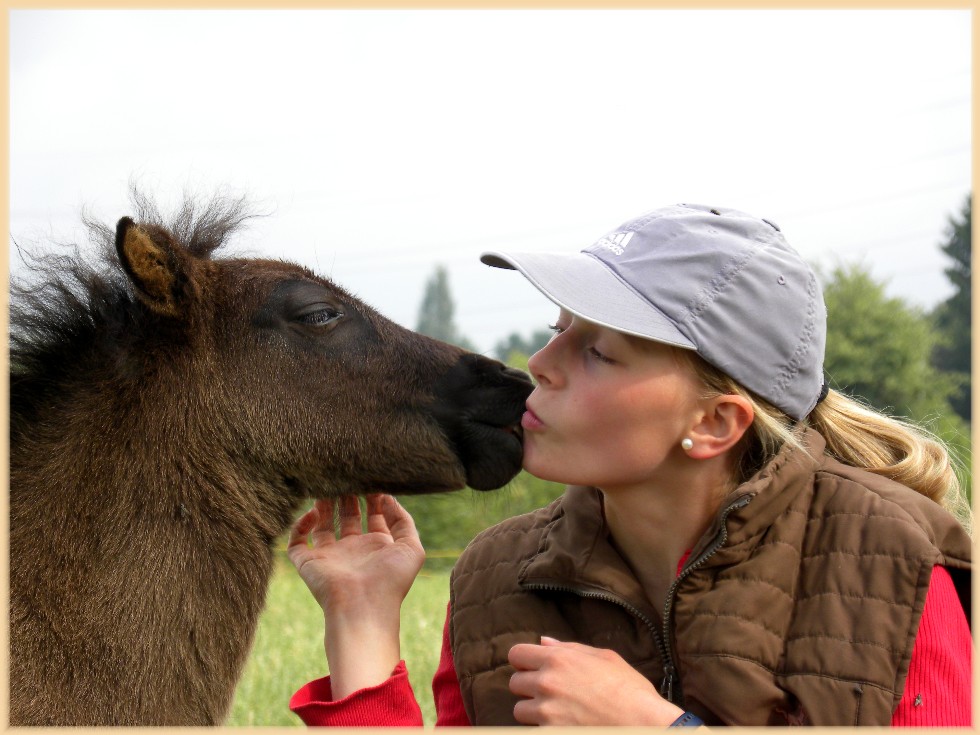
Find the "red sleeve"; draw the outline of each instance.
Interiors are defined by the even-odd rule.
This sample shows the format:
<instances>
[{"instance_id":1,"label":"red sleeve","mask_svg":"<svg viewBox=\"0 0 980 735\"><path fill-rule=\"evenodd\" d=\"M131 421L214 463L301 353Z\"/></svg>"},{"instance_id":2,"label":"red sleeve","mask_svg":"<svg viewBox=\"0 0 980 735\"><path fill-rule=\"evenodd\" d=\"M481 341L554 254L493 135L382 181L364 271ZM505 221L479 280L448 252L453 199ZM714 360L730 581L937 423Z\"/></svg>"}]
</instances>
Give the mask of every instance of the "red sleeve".
<instances>
[{"instance_id":1,"label":"red sleeve","mask_svg":"<svg viewBox=\"0 0 980 735\"><path fill-rule=\"evenodd\" d=\"M442 648L439 664L432 681L433 696L437 715L436 726L471 726L470 722L464 708L462 697L452 655L452 651L449 639L449 616L452 608L447 608L447 616L444 626Z\"/></svg>"},{"instance_id":2,"label":"red sleeve","mask_svg":"<svg viewBox=\"0 0 980 735\"><path fill-rule=\"evenodd\" d=\"M369 726L391 727L400 726L423 726L422 714L409 681L405 662L401 660L394 670L391 677L377 686L362 689L338 701L332 699L329 676L308 683L293 695L288 706L309 726L332 726L336 727Z\"/></svg>"},{"instance_id":3,"label":"red sleeve","mask_svg":"<svg viewBox=\"0 0 980 735\"><path fill-rule=\"evenodd\" d=\"M950 727L971 725L972 641L968 624L949 573L944 567L936 566L933 571L911 657L909 671L902 699L893 715L892 726L917 726Z\"/></svg>"}]
</instances>

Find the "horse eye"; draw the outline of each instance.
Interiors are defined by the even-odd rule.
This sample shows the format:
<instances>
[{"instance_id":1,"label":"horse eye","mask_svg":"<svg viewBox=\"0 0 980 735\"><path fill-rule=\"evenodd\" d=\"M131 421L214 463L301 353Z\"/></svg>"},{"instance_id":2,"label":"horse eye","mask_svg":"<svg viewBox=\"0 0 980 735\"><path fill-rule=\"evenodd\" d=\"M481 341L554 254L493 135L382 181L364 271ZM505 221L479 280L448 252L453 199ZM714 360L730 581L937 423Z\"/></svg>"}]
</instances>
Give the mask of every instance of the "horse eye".
<instances>
[{"instance_id":1,"label":"horse eye","mask_svg":"<svg viewBox=\"0 0 980 735\"><path fill-rule=\"evenodd\" d=\"M299 315L297 317L297 321L303 324L314 326L323 326L331 323L337 320L343 316L342 312L332 308L318 308Z\"/></svg>"}]
</instances>

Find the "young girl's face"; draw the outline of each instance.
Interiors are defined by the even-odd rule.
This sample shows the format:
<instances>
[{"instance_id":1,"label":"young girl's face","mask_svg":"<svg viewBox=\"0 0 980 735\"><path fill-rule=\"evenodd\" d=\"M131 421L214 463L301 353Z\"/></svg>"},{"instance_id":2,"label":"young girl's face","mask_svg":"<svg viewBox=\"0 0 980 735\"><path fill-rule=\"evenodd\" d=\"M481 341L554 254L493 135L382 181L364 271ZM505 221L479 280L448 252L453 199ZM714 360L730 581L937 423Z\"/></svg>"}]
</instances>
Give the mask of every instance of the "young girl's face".
<instances>
[{"instance_id":1,"label":"young girl's face","mask_svg":"<svg viewBox=\"0 0 980 735\"><path fill-rule=\"evenodd\" d=\"M643 484L667 475L680 464L683 453L679 443L696 423L702 387L691 368L670 346L624 335L561 311L552 340L529 360L529 369L538 384L528 401L522 424L525 430L524 469L541 478L567 484L592 485L606 490Z\"/></svg>"}]
</instances>

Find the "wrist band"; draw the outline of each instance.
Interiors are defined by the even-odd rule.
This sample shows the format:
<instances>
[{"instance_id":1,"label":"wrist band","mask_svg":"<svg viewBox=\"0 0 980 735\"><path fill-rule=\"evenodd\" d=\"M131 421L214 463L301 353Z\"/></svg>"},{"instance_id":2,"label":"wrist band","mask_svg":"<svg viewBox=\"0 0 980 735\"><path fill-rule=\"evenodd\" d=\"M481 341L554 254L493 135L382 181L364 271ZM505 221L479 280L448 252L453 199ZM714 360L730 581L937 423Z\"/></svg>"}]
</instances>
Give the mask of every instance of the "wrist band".
<instances>
[{"instance_id":1,"label":"wrist band","mask_svg":"<svg viewBox=\"0 0 980 735\"><path fill-rule=\"evenodd\" d=\"M668 726L673 727L683 727L687 726L692 727L699 727L704 725L704 722L694 714L690 712L685 712Z\"/></svg>"}]
</instances>

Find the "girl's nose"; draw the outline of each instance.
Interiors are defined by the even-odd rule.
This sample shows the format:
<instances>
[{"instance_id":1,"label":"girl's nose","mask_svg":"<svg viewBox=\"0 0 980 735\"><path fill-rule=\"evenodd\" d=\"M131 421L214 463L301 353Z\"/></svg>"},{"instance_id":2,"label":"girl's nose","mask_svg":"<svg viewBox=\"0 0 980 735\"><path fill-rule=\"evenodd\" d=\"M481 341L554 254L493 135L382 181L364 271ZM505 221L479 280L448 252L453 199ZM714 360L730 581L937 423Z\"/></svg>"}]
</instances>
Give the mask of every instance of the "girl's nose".
<instances>
[{"instance_id":1,"label":"girl's nose","mask_svg":"<svg viewBox=\"0 0 980 735\"><path fill-rule=\"evenodd\" d=\"M559 382L560 374L558 368L558 351L560 346L557 344L561 335L556 335L543 347L528 359L528 370L539 385L552 386Z\"/></svg>"}]
</instances>

